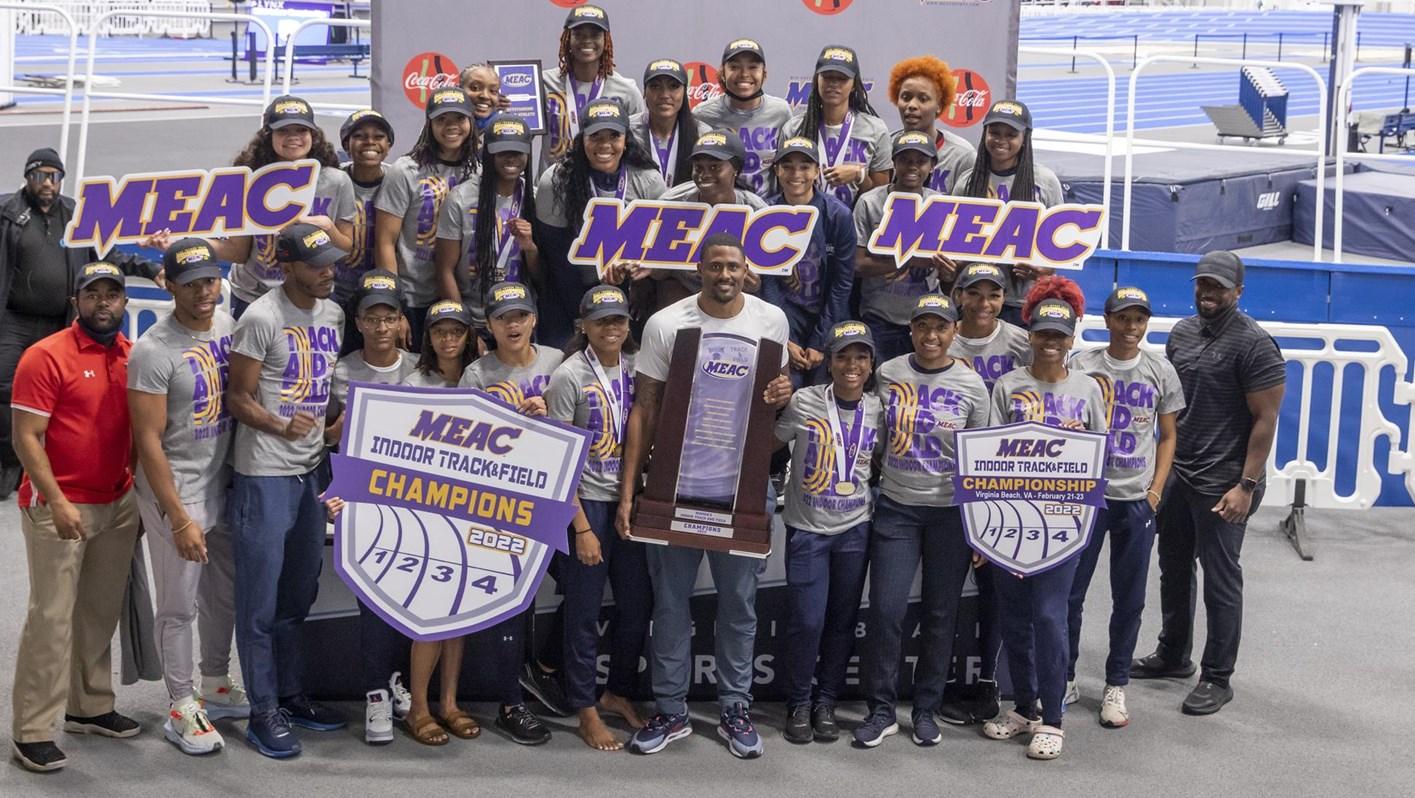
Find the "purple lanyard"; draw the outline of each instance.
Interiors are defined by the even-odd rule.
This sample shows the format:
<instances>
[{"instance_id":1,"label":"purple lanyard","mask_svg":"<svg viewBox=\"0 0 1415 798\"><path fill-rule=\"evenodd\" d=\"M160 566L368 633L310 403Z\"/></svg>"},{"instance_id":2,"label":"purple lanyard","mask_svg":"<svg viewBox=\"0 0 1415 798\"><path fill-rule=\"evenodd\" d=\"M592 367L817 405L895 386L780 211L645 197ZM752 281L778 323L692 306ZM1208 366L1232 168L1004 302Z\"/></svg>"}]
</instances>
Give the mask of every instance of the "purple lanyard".
<instances>
[{"instance_id":1,"label":"purple lanyard","mask_svg":"<svg viewBox=\"0 0 1415 798\"><path fill-rule=\"evenodd\" d=\"M854 111L848 111L842 122L840 136L832 138L827 136L824 123L818 127L818 137L825 156L825 162L823 166L830 167L839 166L844 156L846 142L848 141L853 127Z\"/></svg>"},{"instance_id":2,"label":"purple lanyard","mask_svg":"<svg viewBox=\"0 0 1415 798\"><path fill-rule=\"evenodd\" d=\"M671 185L673 178L673 170L677 148L677 128L675 127L669 138L666 147L660 147L657 140L650 129L648 136L653 145L661 174L667 183Z\"/></svg>"},{"instance_id":3,"label":"purple lanyard","mask_svg":"<svg viewBox=\"0 0 1415 798\"><path fill-rule=\"evenodd\" d=\"M517 179L510 202L504 211L500 209L496 209L497 239L496 252L497 256L493 274L506 275L507 265L515 249L514 238L511 232L511 221L520 216L522 200L524 189L524 176Z\"/></svg>"},{"instance_id":4,"label":"purple lanyard","mask_svg":"<svg viewBox=\"0 0 1415 798\"><path fill-rule=\"evenodd\" d=\"M567 76L571 94L571 100L575 103L577 117L583 114L588 103L598 98L603 85L603 78L596 78L590 85L590 89L582 99L578 91L579 83L571 76Z\"/></svg>"},{"instance_id":5,"label":"purple lanyard","mask_svg":"<svg viewBox=\"0 0 1415 798\"><path fill-rule=\"evenodd\" d=\"M627 192L628 170L626 166L621 163L619 170L617 184L614 197L622 202L624 200ZM599 189L595 186L593 178L590 178L590 192L592 196L599 196Z\"/></svg>"}]
</instances>

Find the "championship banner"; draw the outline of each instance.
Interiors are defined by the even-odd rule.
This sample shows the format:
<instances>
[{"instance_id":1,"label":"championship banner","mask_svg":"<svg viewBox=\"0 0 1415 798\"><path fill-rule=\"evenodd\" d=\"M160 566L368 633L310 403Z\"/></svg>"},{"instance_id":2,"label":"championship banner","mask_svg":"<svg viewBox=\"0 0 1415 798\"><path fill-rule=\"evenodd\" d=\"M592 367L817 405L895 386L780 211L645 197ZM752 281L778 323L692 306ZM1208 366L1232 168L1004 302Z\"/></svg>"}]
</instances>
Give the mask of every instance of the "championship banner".
<instances>
[{"instance_id":1,"label":"championship banner","mask_svg":"<svg viewBox=\"0 0 1415 798\"><path fill-rule=\"evenodd\" d=\"M574 502L591 434L563 423L526 417L484 393L468 389L425 389L354 383L350 387L340 454L332 455L333 481L326 493L347 503L336 522L334 562L341 579L374 611L413 640L430 641L452 638L485 628L529 608L555 549L569 553L567 527L574 515Z\"/></svg>"},{"instance_id":2,"label":"championship banner","mask_svg":"<svg viewBox=\"0 0 1415 798\"><path fill-rule=\"evenodd\" d=\"M617 261L630 261L646 268L696 270L698 263L698 243L713 233L726 232L743 242L748 268L761 275L789 275L808 249L819 212L811 205L775 206L760 209L734 204L710 205L703 203L637 199L627 203L611 198L593 198L587 205L579 235L571 245L568 260L575 265L594 266L602 278L608 265Z\"/></svg>"},{"instance_id":3,"label":"championship banner","mask_svg":"<svg viewBox=\"0 0 1415 798\"><path fill-rule=\"evenodd\" d=\"M119 179L109 176L88 177L77 188L75 214L66 228L63 243L67 247L94 247L102 258L115 244L132 244L149 235L169 229L173 238L247 235L276 232L313 208L320 162L308 159L267 165L257 170L241 167L129 174Z\"/></svg>"},{"instance_id":4,"label":"championship banner","mask_svg":"<svg viewBox=\"0 0 1415 798\"><path fill-rule=\"evenodd\" d=\"M1058 566L1082 552L1088 544L1097 507L1105 508L1105 480L1101 477L1107 438L1103 433L1026 422L1004 426L957 431L958 474L953 477L969 545L989 561L1014 574L1028 577Z\"/></svg>"},{"instance_id":5,"label":"championship banner","mask_svg":"<svg viewBox=\"0 0 1415 798\"><path fill-rule=\"evenodd\" d=\"M1099 245L1105 213L1101 205L1064 204L1048 207L1032 202L936 195L925 198L913 193L893 192L887 197L883 218L869 240L867 249L873 254L893 257L898 268L904 268L911 258L941 254L959 262L1025 263L1040 267L1059 269L1079 269Z\"/></svg>"}]
</instances>

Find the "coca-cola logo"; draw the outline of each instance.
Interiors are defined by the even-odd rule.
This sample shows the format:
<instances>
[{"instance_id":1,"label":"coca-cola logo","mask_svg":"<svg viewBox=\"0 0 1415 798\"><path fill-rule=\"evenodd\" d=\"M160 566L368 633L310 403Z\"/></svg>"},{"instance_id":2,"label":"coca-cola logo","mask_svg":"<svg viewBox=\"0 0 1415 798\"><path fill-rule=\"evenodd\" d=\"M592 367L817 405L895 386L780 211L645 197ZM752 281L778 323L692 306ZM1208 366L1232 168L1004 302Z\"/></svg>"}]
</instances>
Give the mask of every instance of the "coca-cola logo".
<instances>
[{"instance_id":1,"label":"coca-cola logo","mask_svg":"<svg viewBox=\"0 0 1415 798\"><path fill-rule=\"evenodd\" d=\"M529 73L519 72L505 74L502 78L502 84L504 88L524 88L530 86L532 81L532 77Z\"/></svg>"},{"instance_id":2,"label":"coca-cola logo","mask_svg":"<svg viewBox=\"0 0 1415 798\"><path fill-rule=\"evenodd\" d=\"M432 93L440 89L459 86L459 69L448 56L434 51L428 51L413 56L407 63L404 69L403 87L408 100L418 108L423 109Z\"/></svg>"},{"instance_id":3,"label":"coca-cola logo","mask_svg":"<svg viewBox=\"0 0 1415 798\"><path fill-rule=\"evenodd\" d=\"M839 14L850 6L853 0L802 0L803 4L810 10L817 14L828 16Z\"/></svg>"},{"instance_id":4,"label":"coca-cola logo","mask_svg":"<svg viewBox=\"0 0 1415 798\"><path fill-rule=\"evenodd\" d=\"M963 68L957 68L952 71L955 82L955 101L940 114L940 118L948 125L955 128L965 128L980 122L986 114L991 104L991 93L989 85L979 72Z\"/></svg>"},{"instance_id":5,"label":"coca-cola logo","mask_svg":"<svg viewBox=\"0 0 1415 798\"><path fill-rule=\"evenodd\" d=\"M549 0L553 5L564 8L572 8L588 2L588 0Z\"/></svg>"},{"instance_id":6,"label":"coca-cola logo","mask_svg":"<svg viewBox=\"0 0 1415 798\"><path fill-rule=\"evenodd\" d=\"M687 97L690 108L694 108L703 102L721 96L723 92L719 84L718 70L713 66L707 63L698 61L690 61L683 65L689 76L689 85L687 91Z\"/></svg>"}]
</instances>

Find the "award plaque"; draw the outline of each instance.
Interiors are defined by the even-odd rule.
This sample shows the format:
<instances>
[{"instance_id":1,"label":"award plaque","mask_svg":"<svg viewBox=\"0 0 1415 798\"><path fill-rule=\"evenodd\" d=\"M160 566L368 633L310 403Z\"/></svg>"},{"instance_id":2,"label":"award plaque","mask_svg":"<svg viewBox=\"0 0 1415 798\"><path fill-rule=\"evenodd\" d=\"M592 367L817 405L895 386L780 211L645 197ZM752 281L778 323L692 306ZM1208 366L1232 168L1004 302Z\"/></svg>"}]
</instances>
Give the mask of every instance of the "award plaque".
<instances>
[{"instance_id":1,"label":"award plaque","mask_svg":"<svg viewBox=\"0 0 1415 798\"><path fill-rule=\"evenodd\" d=\"M532 135L547 133L544 92L541 76L542 63L535 59L520 61L493 61L488 63L496 73L500 82L500 92L510 102L505 112L521 117Z\"/></svg>"},{"instance_id":2,"label":"award plaque","mask_svg":"<svg viewBox=\"0 0 1415 798\"><path fill-rule=\"evenodd\" d=\"M767 385L780 373L781 345L769 340L756 340L726 333L704 333L697 328L678 331L661 403L653 450L650 455L645 489L636 501L630 537L652 543L678 545L762 558L770 553L771 518L767 513L766 501L772 447L763 442L774 441L775 410L762 399Z\"/></svg>"}]
</instances>

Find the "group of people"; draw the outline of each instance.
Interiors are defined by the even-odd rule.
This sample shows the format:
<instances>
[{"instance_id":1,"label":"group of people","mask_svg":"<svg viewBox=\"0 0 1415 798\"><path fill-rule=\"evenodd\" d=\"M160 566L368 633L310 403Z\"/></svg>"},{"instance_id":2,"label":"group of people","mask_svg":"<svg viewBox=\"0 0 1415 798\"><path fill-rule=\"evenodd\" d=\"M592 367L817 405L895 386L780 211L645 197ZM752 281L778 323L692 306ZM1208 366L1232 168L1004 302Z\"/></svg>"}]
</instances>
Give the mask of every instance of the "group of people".
<instances>
[{"instance_id":1,"label":"group of people","mask_svg":"<svg viewBox=\"0 0 1415 798\"><path fill-rule=\"evenodd\" d=\"M667 58L647 65L642 89L615 71L607 13L588 4L569 11L556 68L545 72L550 125L537 175L530 173L533 140L523 120L505 113L494 71L479 64L428 96L425 125L407 154L389 163L395 130L375 109L352 113L339 130L344 166L302 98L277 97L235 164L253 167L311 157L322 164L311 212L275 235L145 240L164 260L109 259L57 245L72 202L59 194L64 167L52 150L37 151L25 165L26 184L0 211L0 365L27 552L32 593L14 678L14 756L32 771L65 766L53 729L62 707L67 732L133 737L141 725L115 710L108 648L140 526L152 557L158 643L170 702L163 735L186 754L208 754L226 745L213 720L246 717L245 739L270 758L300 754L295 728L327 732L347 725L341 713L306 697L300 627L316 596L327 524L343 506L326 492L350 382L479 389L524 413L574 424L594 434L564 554L550 568L562 600L538 649L530 652L531 611L468 639L412 643L363 605L359 623L367 743L390 743L395 719L426 746L479 736L480 723L459 705L458 676L467 657L495 684L495 725L513 741L534 746L551 735L527 701L578 718L579 734L592 748L652 754L693 732L686 703L693 674L691 596L704 557L716 588L715 662L721 736L735 757L760 757L764 745L750 715L760 560L681 546L650 546L628 539L678 330L694 328L782 345L781 370L760 399L778 409L777 446L786 547L788 618L781 656L789 742L832 741L842 734L836 718L867 573L870 591L860 673L869 711L849 736L865 749L896 733L904 622L915 573L923 574L910 732L921 747L942 741L938 721L976 725L995 740L1029 736L1029 757L1060 756L1064 707L1073 702L1082 605L1108 532L1113 608L1100 723L1123 728L1129 678L1190 676L1196 557L1202 565L1209 628L1200 682L1183 704L1190 714L1214 713L1228 701L1241 617L1240 547L1246 518L1258 504L1285 371L1277 345L1238 308L1244 265L1227 251L1205 255L1194 278L1197 315L1174 328L1164 358L1143 348L1151 307L1143 290L1122 286L1104 301L1108 347L1071 354L1085 301L1075 283L1036 268L923 257L900 268L864 249L891 190L1061 202L1056 176L1032 160L1028 110L1012 100L992 106L978 151L935 124L954 94L948 66L929 55L896 63L888 85L904 128L893 134L870 106L850 47L823 49L804 113L765 93L766 53L750 38L728 43L719 75L724 95L690 110L684 66ZM1024 579L985 562L967 546L953 486L956 430L1026 420L1107 433L1106 502L1087 550L1061 566ZM697 272L661 271L616 261L599 274L566 258L590 198L656 198L751 205L812 204L820 211L808 254L790 277L761 277L748 269L741 242L719 233L700 242ZM970 571L980 590L982 681L969 693L952 655L961 593ZM152 277L173 295L173 309L134 343L121 334L127 274ZM1158 517L1164 624L1157 651L1132 663ZM606 685L598 686L600 603L607 585L613 595ZM655 707L643 717L631 699L646 655ZM995 672L1004 646L1016 708L1001 712ZM603 721L616 714L634 731L626 742ZM230 305L221 307L223 263L229 263ZM243 678L230 672L233 635Z\"/></svg>"}]
</instances>

